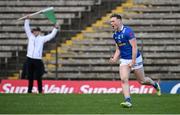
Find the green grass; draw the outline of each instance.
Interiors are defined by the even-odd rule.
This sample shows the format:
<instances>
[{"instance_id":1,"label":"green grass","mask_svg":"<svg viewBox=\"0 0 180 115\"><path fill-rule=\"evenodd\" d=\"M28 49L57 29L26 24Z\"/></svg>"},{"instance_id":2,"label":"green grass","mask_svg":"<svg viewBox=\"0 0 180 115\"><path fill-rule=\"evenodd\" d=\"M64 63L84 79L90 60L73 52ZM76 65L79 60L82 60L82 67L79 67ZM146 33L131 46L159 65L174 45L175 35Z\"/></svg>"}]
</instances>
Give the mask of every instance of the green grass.
<instances>
[{"instance_id":1,"label":"green grass","mask_svg":"<svg viewBox=\"0 0 180 115\"><path fill-rule=\"evenodd\" d=\"M133 103L133 107L131 108L123 108L120 106L120 102L123 101L123 96L120 94L92 94L94 95L86 94L81 95L69 94L44 94L46 95L38 94L0 94L0 114L6 114L4 113L14 114L12 113L21 114L55 114L121 114L125 113L130 114L137 114L141 113L146 114L175 114L180 113L180 97L178 94L174 95L163 95L159 97L155 95L132 95Z\"/></svg>"}]
</instances>

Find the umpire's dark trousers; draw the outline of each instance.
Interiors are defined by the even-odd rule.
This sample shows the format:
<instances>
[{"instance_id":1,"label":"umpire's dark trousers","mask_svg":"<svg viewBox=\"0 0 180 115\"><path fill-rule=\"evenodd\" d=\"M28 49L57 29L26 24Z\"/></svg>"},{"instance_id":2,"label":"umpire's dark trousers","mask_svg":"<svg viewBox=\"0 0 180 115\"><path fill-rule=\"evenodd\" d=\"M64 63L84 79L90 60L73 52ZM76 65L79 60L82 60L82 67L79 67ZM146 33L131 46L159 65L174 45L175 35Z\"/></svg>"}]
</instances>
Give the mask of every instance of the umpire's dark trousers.
<instances>
[{"instance_id":1,"label":"umpire's dark trousers","mask_svg":"<svg viewBox=\"0 0 180 115\"><path fill-rule=\"evenodd\" d=\"M44 65L41 59L34 59L27 57L27 63L28 77L28 93L32 93L33 83L34 79L37 79L38 87L39 94L40 93L42 93L42 76L44 72Z\"/></svg>"}]
</instances>

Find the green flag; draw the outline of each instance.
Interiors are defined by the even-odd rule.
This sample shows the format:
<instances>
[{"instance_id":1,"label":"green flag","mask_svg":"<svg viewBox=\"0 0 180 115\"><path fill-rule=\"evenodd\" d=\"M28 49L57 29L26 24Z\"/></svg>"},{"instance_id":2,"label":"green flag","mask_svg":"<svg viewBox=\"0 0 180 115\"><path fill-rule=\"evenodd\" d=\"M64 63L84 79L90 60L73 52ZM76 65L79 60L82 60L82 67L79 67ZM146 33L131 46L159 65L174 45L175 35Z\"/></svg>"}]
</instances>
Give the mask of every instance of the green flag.
<instances>
[{"instance_id":1,"label":"green flag","mask_svg":"<svg viewBox=\"0 0 180 115\"><path fill-rule=\"evenodd\" d=\"M54 12L54 8L53 7L49 7L51 8L48 8L44 10L42 10L42 14L49 19L52 23L56 24L57 20Z\"/></svg>"}]
</instances>

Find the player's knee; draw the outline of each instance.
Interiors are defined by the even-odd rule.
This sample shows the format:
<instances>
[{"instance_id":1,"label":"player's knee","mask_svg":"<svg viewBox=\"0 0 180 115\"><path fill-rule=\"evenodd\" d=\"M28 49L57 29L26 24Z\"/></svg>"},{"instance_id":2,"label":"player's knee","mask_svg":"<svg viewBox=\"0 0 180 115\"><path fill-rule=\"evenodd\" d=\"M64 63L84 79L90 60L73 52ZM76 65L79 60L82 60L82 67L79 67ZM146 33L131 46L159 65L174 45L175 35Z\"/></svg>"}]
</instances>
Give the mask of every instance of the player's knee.
<instances>
[{"instance_id":1,"label":"player's knee","mask_svg":"<svg viewBox=\"0 0 180 115\"><path fill-rule=\"evenodd\" d=\"M124 83L128 83L128 79L126 78L121 78L121 82Z\"/></svg>"}]
</instances>

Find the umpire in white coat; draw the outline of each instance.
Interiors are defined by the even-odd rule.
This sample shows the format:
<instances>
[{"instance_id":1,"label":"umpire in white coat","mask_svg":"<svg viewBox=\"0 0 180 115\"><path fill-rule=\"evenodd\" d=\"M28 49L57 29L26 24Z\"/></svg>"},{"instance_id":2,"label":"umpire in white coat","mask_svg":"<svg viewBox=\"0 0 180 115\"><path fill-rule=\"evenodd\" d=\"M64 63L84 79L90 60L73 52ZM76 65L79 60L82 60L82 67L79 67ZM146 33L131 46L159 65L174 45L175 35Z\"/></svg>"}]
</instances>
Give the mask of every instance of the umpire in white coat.
<instances>
[{"instance_id":1,"label":"umpire in white coat","mask_svg":"<svg viewBox=\"0 0 180 115\"><path fill-rule=\"evenodd\" d=\"M30 19L28 17L25 21L24 26L25 31L28 38L27 56L27 61L28 79L28 93L32 93L33 83L33 81L36 77L38 85L38 89L39 93L42 93L42 76L44 72L44 67L42 59L43 46L44 44L45 43L55 37L56 34L58 30L58 25L56 24L53 29L51 33L45 36L43 36L39 33L41 33L41 29L38 27L35 28L31 30L29 23L30 23Z\"/></svg>"}]
</instances>

